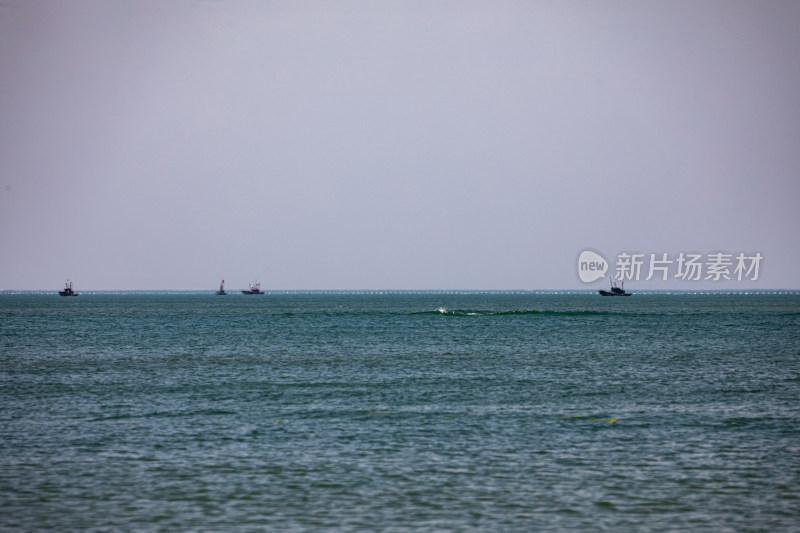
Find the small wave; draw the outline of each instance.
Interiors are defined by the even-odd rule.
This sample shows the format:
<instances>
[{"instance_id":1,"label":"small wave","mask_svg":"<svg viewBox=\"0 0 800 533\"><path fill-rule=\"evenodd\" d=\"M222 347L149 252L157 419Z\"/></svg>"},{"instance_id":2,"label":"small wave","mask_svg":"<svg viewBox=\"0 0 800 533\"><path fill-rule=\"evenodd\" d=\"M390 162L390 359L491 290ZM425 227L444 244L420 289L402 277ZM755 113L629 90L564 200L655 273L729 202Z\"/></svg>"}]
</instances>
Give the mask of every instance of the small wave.
<instances>
[{"instance_id":1,"label":"small wave","mask_svg":"<svg viewBox=\"0 0 800 533\"><path fill-rule=\"evenodd\" d=\"M130 421L126 423L135 423L131 421L137 419L160 418L174 418L200 416L219 416L234 415L238 413L235 411L216 409L202 409L194 411L158 411L143 413L130 414L130 413L101 416L96 417L90 420L96 422L119 422Z\"/></svg>"},{"instance_id":2,"label":"small wave","mask_svg":"<svg viewBox=\"0 0 800 533\"><path fill-rule=\"evenodd\" d=\"M588 421L593 422L603 422L612 424L618 422L618 418L606 417L608 418L601 417L578 415L567 415L551 414L551 416L563 419L576 419Z\"/></svg>"},{"instance_id":3,"label":"small wave","mask_svg":"<svg viewBox=\"0 0 800 533\"><path fill-rule=\"evenodd\" d=\"M620 314L615 312L587 310L559 311L549 310L506 310L502 311L490 310L468 310L456 309L450 310L443 307L440 307L434 310L418 312L412 314L428 314L446 316L472 317L477 316L505 316L528 315L559 316L606 316Z\"/></svg>"}]
</instances>

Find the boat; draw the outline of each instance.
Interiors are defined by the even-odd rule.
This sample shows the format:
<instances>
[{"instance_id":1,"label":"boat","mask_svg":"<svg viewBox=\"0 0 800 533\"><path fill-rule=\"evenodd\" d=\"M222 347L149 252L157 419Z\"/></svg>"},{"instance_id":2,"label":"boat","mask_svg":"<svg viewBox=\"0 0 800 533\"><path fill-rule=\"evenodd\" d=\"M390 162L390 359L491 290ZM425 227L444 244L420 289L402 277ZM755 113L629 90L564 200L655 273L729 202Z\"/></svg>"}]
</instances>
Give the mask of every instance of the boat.
<instances>
[{"instance_id":1,"label":"boat","mask_svg":"<svg viewBox=\"0 0 800 533\"><path fill-rule=\"evenodd\" d=\"M597 291L603 296L630 296L631 293L624 291L624 282L618 287L615 282L612 281L610 291L602 290Z\"/></svg>"},{"instance_id":2,"label":"boat","mask_svg":"<svg viewBox=\"0 0 800 533\"><path fill-rule=\"evenodd\" d=\"M260 282L258 282L254 284L249 284L249 290L241 290L242 294L250 295L259 294L263 294L265 293L260 290Z\"/></svg>"},{"instance_id":3,"label":"boat","mask_svg":"<svg viewBox=\"0 0 800 533\"><path fill-rule=\"evenodd\" d=\"M224 278L221 283L218 291L216 291L216 295L225 295L227 294L224 289L224 282L225 284Z\"/></svg>"},{"instance_id":4,"label":"boat","mask_svg":"<svg viewBox=\"0 0 800 533\"><path fill-rule=\"evenodd\" d=\"M67 279L64 290L60 291L59 290L59 295L62 296L78 296L79 293L74 292L73 290L73 286L72 282L68 279Z\"/></svg>"}]
</instances>

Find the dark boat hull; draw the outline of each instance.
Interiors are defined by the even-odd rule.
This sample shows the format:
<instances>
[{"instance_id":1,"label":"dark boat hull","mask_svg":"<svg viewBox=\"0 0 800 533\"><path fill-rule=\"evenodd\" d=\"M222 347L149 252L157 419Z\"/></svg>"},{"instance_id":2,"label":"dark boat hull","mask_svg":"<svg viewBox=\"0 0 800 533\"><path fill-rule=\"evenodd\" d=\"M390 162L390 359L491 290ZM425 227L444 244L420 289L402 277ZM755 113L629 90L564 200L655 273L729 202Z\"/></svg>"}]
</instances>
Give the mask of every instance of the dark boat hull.
<instances>
[{"instance_id":1,"label":"dark boat hull","mask_svg":"<svg viewBox=\"0 0 800 533\"><path fill-rule=\"evenodd\" d=\"M602 290L597 291L603 296L629 296L633 293L623 292L613 292Z\"/></svg>"},{"instance_id":2,"label":"dark boat hull","mask_svg":"<svg viewBox=\"0 0 800 533\"><path fill-rule=\"evenodd\" d=\"M217 290L216 295L225 295L228 294L224 291L218 291Z\"/></svg>"},{"instance_id":3,"label":"dark boat hull","mask_svg":"<svg viewBox=\"0 0 800 533\"><path fill-rule=\"evenodd\" d=\"M245 290L241 290L242 294L249 295L250 295L264 294L265 293L259 290L253 291Z\"/></svg>"},{"instance_id":4,"label":"dark boat hull","mask_svg":"<svg viewBox=\"0 0 800 533\"><path fill-rule=\"evenodd\" d=\"M70 291L59 291L59 295L62 296L78 296L78 293L77 293Z\"/></svg>"}]
</instances>

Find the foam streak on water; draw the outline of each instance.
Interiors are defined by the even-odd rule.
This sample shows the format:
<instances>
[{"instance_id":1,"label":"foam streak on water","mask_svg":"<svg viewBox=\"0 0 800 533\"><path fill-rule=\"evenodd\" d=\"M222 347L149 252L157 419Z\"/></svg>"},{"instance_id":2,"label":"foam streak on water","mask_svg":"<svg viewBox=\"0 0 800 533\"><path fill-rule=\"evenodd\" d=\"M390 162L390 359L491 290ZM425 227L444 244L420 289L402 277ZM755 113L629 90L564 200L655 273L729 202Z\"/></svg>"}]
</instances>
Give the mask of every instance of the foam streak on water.
<instances>
[{"instance_id":1,"label":"foam streak on water","mask_svg":"<svg viewBox=\"0 0 800 533\"><path fill-rule=\"evenodd\" d=\"M289 531L327 530L456 531L784 531L800 529L800 298L799 294L654 294L615 299L592 294L478 293L286 293L261 296L125 292L116 294L84 293L78 298L59 298L56 294L0 293L0 530Z\"/></svg>"}]
</instances>

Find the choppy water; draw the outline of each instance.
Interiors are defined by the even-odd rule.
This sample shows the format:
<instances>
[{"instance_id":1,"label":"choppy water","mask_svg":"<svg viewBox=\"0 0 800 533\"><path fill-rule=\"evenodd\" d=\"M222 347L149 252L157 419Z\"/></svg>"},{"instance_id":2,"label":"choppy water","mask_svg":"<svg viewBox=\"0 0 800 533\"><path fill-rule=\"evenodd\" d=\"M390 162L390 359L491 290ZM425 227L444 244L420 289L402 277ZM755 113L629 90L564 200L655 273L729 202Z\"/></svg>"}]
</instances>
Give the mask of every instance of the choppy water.
<instances>
[{"instance_id":1,"label":"choppy water","mask_svg":"<svg viewBox=\"0 0 800 533\"><path fill-rule=\"evenodd\" d=\"M604 298L594 294L421 293L361 294L288 293L259 296L195 294L88 293L72 299L50 294L0 294L0 530L307 531L787 531L800 529L800 293L784 294L638 294L628 298Z\"/></svg>"}]
</instances>

